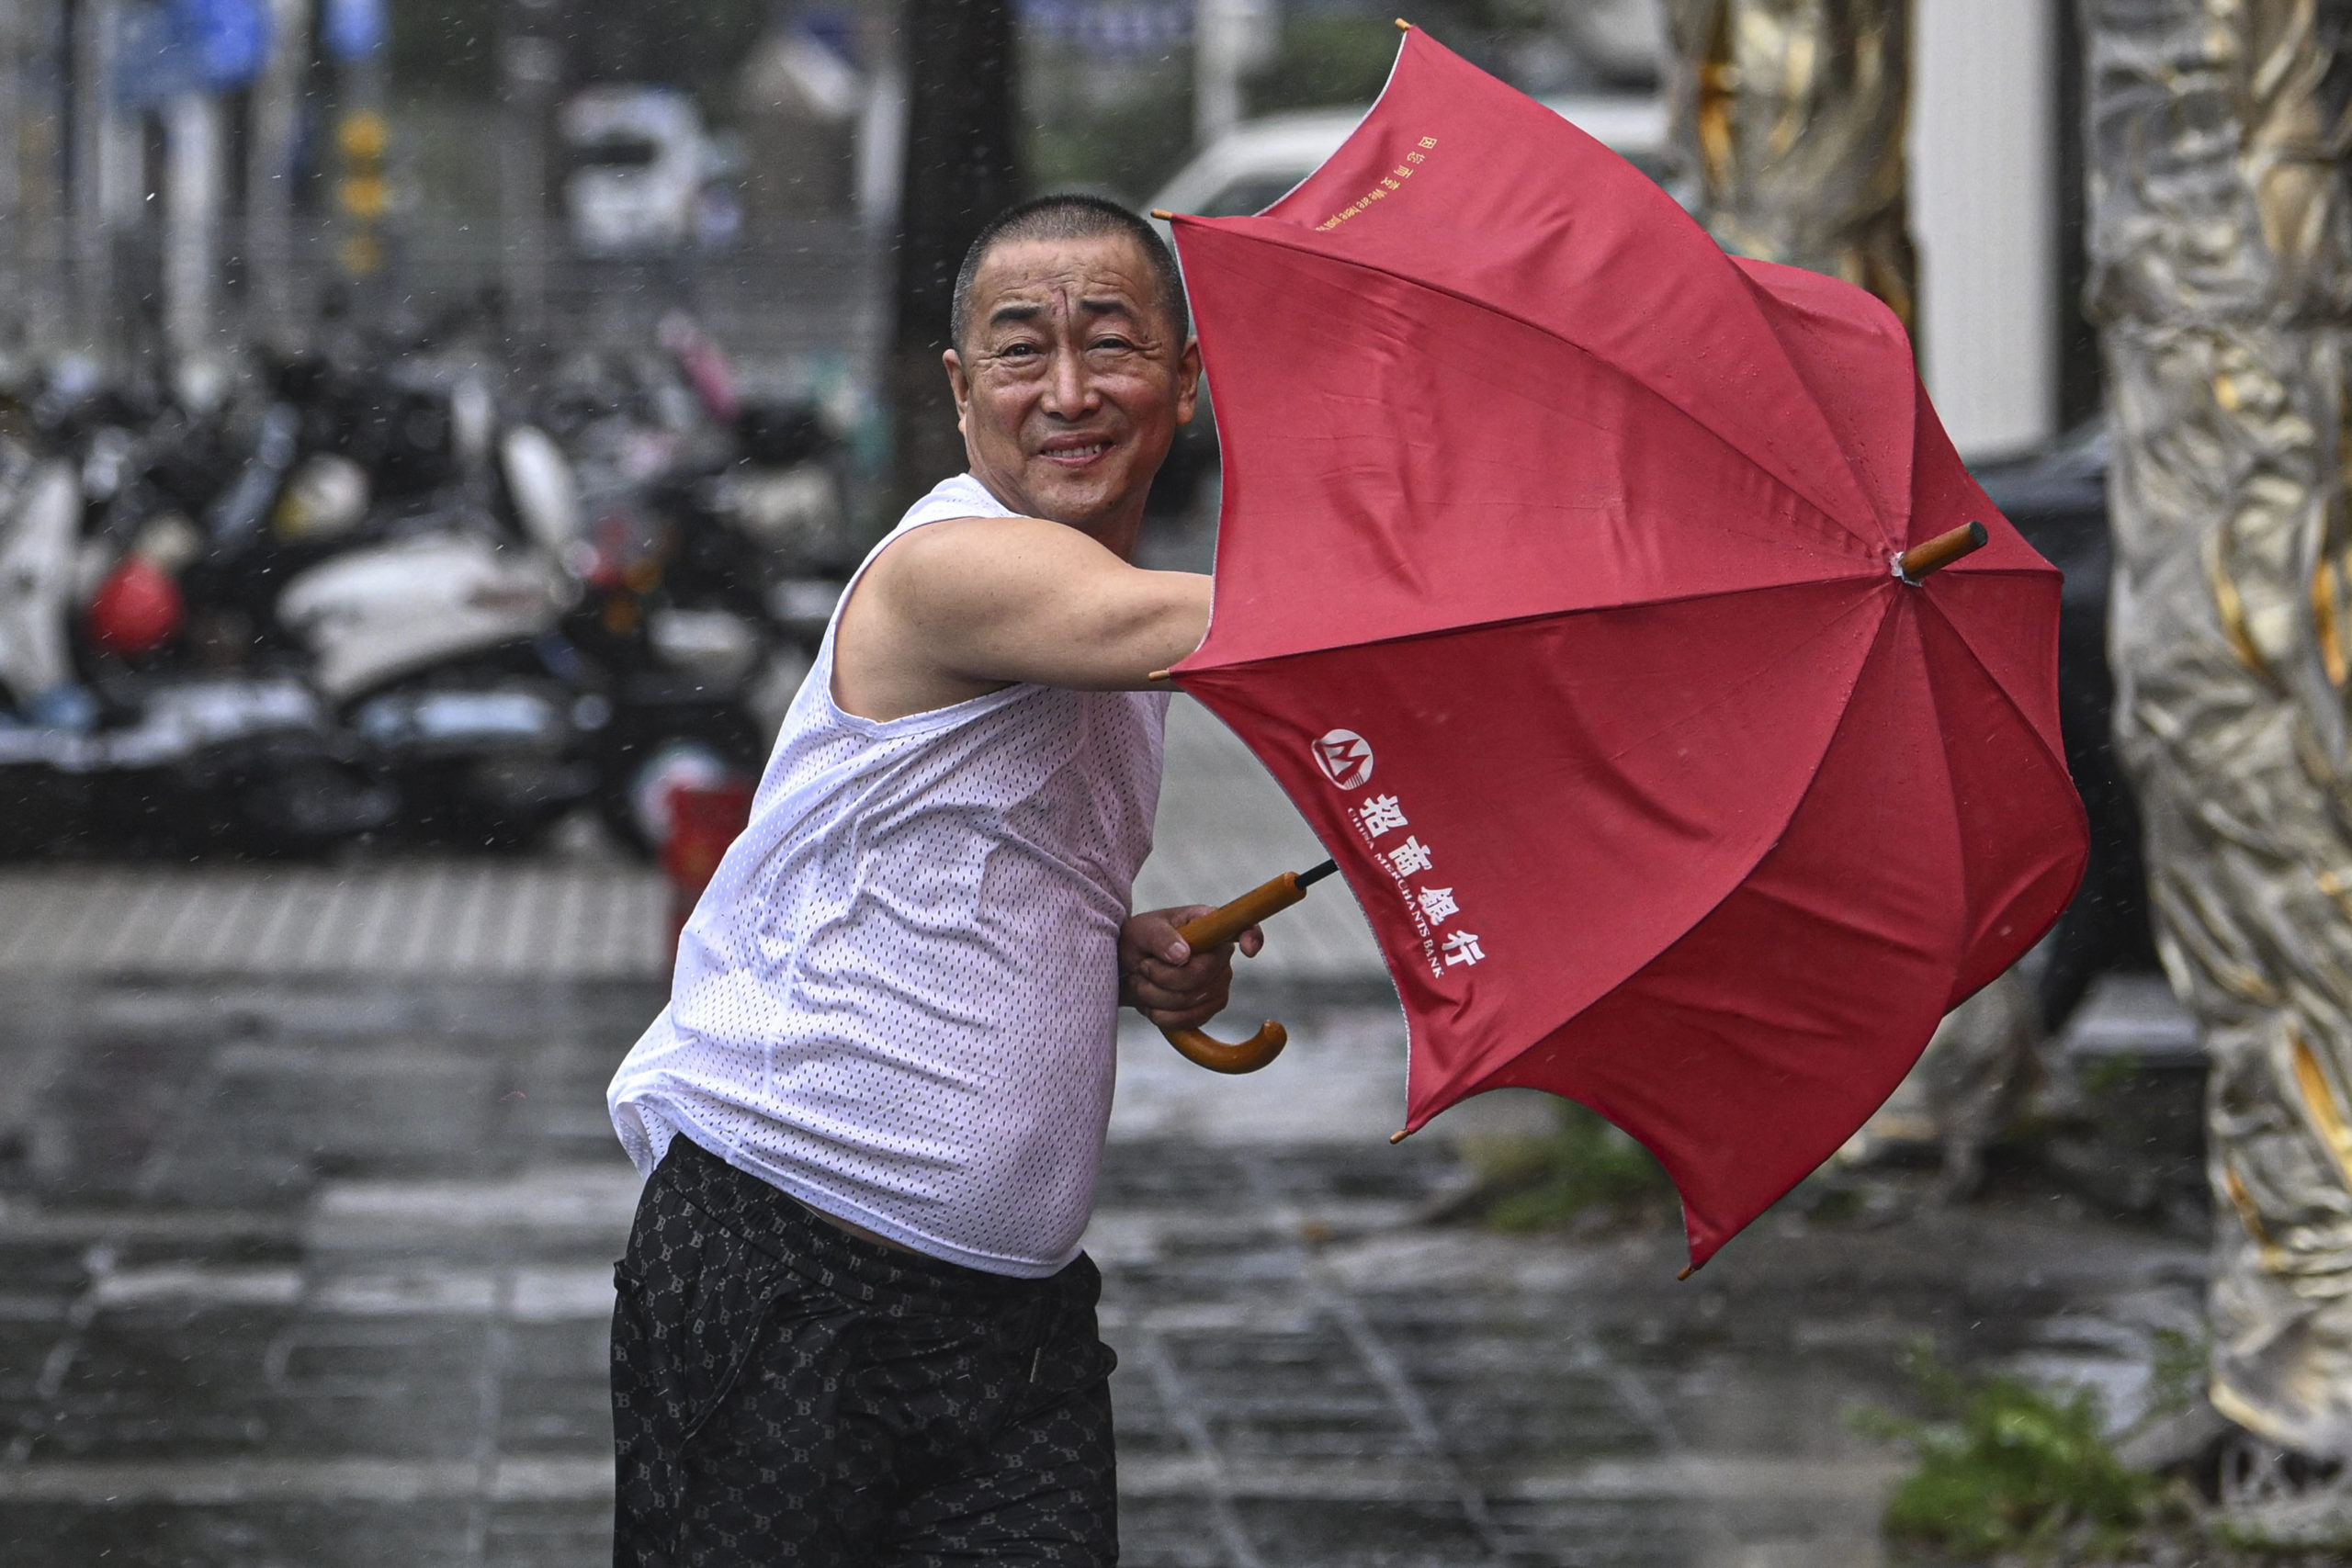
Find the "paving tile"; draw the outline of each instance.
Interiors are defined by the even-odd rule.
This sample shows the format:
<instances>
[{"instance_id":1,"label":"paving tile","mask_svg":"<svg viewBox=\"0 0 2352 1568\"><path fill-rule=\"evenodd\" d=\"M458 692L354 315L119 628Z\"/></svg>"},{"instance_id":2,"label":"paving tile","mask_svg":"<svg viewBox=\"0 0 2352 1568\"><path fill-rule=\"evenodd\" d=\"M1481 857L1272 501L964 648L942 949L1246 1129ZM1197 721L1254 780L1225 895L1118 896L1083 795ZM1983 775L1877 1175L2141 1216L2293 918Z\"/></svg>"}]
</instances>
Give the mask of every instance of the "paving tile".
<instances>
[{"instance_id":1,"label":"paving tile","mask_svg":"<svg viewBox=\"0 0 2352 1568\"><path fill-rule=\"evenodd\" d=\"M1121 1562L1124 1568L1228 1568L1231 1557L1216 1535L1205 1497L1157 1497L1145 1499L1123 1495L1120 1505Z\"/></svg>"},{"instance_id":2,"label":"paving tile","mask_svg":"<svg viewBox=\"0 0 2352 1568\"><path fill-rule=\"evenodd\" d=\"M495 1446L503 1456L608 1452L612 1439L611 1404L606 1382L609 1365L609 1304L605 1317L591 1321L515 1324L507 1329Z\"/></svg>"},{"instance_id":3,"label":"paving tile","mask_svg":"<svg viewBox=\"0 0 2352 1568\"><path fill-rule=\"evenodd\" d=\"M32 1457L41 1461L195 1458L326 1452L406 1459L462 1459L475 1450L467 1414L478 1405L484 1326L480 1324L319 1323L252 1308L215 1307L196 1313L104 1314L84 1333Z\"/></svg>"},{"instance_id":4,"label":"paving tile","mask_svg":"<svg viewBox=\"0 0 2352 1568\"><path fill-rule=\"evenodd\" d=\"M1264 1562L1288 1568L1461 1568L1492 1560L1486 1544L1455 1506L1443 1502L1282 1500L1240 1500L1235 1508Z\"/></svg>"},{"instance_id":5,"label":"paving tile","mask_svg":"<svg viewBox=\"0 0 2352 1568\"><path fill-rule=\"evenodd\" d=\"M243 1505L210 1507L17 1505L0 1509L0 1559L13 1568L468 1568L479 1562L468 1520L444 1510L407 1506L279 1506Z\"/></svg>"},{"instance_id":6,"label":"paving tile","mask_svg":"<svg viewBox=\"0 0 2352 1568\"><path fill-rule=\"evenodd\" d=\"M610 1507L573 1503L567 1505L509 1505L492 1509L489 1516L481 1560L485 1568L599 1568L612 1559Z\"/></svg>"}]
</instances>

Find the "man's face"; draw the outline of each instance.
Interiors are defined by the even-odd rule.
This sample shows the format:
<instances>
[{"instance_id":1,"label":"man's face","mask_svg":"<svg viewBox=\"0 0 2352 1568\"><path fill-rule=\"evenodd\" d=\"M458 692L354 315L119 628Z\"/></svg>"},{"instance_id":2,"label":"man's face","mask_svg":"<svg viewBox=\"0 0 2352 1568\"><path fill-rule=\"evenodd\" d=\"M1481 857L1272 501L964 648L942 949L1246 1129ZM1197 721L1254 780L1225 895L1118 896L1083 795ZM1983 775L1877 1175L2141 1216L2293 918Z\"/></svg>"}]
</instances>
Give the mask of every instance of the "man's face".
<instances>
[{"instance_id":1,"label":"man's face","mask_svg":"<svg viewBox=\"0 0 2352 1568\"><path fill-rule=\"evenodd\" d=\"M1197 389L1197 347L1174 340L1172 323L1159 301L1154 272L1137 243L1125 235L1067 241L1014 241L991 247L974 278L968 341L945 355L972 471L1001 499L1029 514L1079 527L1119 547L1109 536L1137 522L1152 478L1167 455L1176 426L1193 418Z\"/></svg>"}]
</instances>

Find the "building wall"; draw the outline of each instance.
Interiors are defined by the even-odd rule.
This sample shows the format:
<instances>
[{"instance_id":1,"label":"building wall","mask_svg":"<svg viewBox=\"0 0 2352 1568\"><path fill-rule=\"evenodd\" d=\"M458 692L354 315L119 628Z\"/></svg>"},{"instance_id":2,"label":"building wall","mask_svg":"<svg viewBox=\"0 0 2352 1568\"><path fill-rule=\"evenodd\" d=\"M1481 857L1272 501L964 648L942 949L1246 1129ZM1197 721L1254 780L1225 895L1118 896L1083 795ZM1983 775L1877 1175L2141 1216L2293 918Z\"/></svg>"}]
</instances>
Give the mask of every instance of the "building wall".
<instances>
[{"instance_id":1,"label":"building wall","mask_svg":"<svg viewBox=\"0 0 2352 1568\"><path fill-rule=\"evenodd\" d=\"M2040 445L2056 433L2059 258L2057 248L2056 6L2064 0L1916 0L1912 158L1912 224L1922 262L1920 351L1929 392L1962 456L1974 459L2014 454Z\"/></svg>"}]
</instances>

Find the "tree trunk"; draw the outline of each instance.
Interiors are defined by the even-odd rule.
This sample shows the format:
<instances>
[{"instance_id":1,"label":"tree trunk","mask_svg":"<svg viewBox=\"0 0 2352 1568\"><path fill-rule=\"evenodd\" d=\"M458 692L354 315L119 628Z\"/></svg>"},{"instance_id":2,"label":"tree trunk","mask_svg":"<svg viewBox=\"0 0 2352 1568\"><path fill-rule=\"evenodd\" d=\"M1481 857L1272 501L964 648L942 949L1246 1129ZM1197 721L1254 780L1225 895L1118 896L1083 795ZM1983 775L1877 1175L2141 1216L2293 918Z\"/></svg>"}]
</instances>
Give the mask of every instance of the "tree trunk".
<instances>
[{"instance_id":1,"label":"tree trunk","mask_svg":"<svg viewBox=\"0 0 2352 1568\"><path fill-rule=\"evenodd\" d=\"M954 281L966 252L987 221L1023 195L1017 130L1013 19L1008 0L907 0L905 15L909 113L904 178L899 209L889 369L897 511L967 465L941 356L946 348Z\"/></svg>"},{"instance_id":2,"label":"tree trunk","mask_svg":"<svg viewBox=\"0 0 2352 1568\"><path fill-rule=\"evenodd\" d=\"M2114 446L2109 489L2115 554L2110 634L2117 745L2143 805L2158 946L2172 984L2199 1021L2210 1054L2208 1156L2217 1211L2211 1394L2222 1412L2269 1442L2312 1453L2352 1457L2352 794L2345 775L2346 712L2344 328L2352 308L2352 241L2343 178L2351 0L2083 0L2088 58L2091 298L2108 368Z\"/></svg>"}]
</instances>

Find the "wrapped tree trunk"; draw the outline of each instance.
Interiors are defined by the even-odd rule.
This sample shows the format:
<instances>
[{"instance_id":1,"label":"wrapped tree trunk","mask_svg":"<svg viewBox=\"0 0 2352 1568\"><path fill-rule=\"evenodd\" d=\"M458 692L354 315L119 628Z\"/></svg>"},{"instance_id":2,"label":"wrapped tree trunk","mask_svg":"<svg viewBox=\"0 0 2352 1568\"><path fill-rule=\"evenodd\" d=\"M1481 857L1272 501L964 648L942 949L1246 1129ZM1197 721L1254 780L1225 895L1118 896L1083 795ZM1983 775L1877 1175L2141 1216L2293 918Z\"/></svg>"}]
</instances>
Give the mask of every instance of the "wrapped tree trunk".
<instances>
[{"instance_id":1,"label":"wrapped tree trunk","mask_svg":"<svg viewBox=\"0 0 2352 1568\"><path fill-rule=\"evenodd\" d=\"M2116 554L2110 634L2118 747L2143 806L2158 945L2172 984L2198 1020L2210 1052L2209 1165L2217 1204L2211 1398L2222 1413L2267 1441L2312 1454L2352 1456L2352 802L2346 770L2345 321L2352 304L2344 173L2352 0L2084 0L2089 72L2091 293L2109 378L2114 448L2110 497Z\"/></svg>"},{"instance_id":2,"label":"wrapped tree trunk","mask_svg":"<svg viewBox=\"0 0 2352 1568\"><path fill-rule=\"evenodd\" d=\"M1669 85L1673 120L1686 168L1696 176L1699 216L1722 245L1736 254L1826 273L1868 288L1891 306L1907 326L1916 326L1916 256L1908 233L1905 141L1909 108L1910 0L1664 0L1672 48Z\"/></svg>"}]
</instances>

